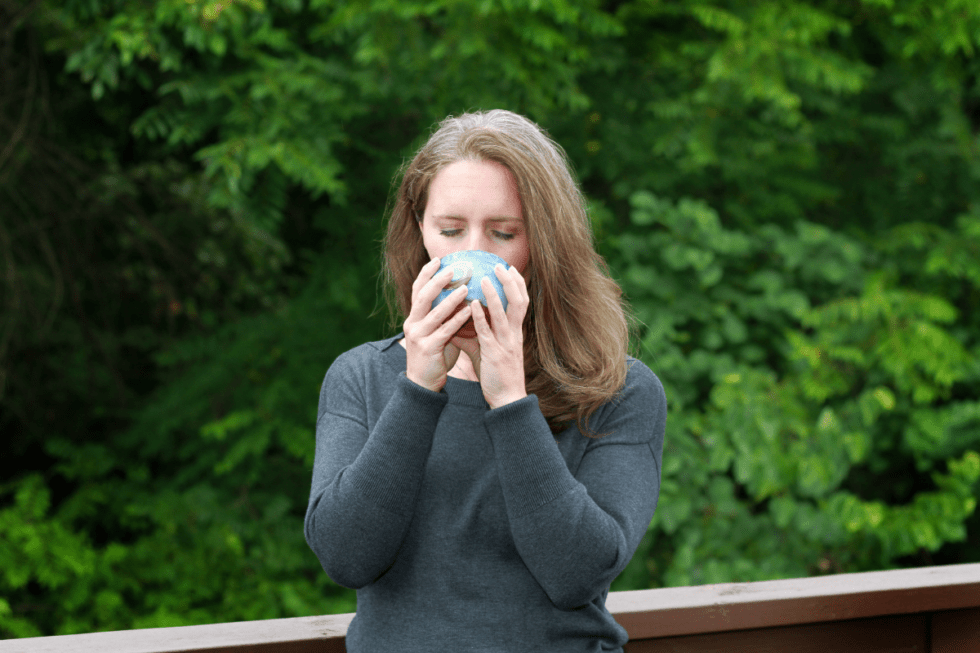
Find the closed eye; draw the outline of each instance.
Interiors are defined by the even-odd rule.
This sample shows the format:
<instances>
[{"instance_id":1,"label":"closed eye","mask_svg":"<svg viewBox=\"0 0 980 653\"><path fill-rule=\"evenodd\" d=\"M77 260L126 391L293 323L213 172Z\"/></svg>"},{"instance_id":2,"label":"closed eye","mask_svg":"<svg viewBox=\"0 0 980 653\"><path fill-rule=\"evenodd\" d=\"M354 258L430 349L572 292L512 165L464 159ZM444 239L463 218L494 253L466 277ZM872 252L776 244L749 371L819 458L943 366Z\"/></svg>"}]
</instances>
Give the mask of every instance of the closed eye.
<instances>
[{"instance_id":1,"label":"closed eye","mask_svg":"<svg viewBox=\"0 0 980 653\"><path fill-rule=\"evenodd\" d=\"M440 235L444 236L451 237L458 235L461 231L461 229L444 229L440 231Z\"/></svg>"},{"instance_id":2,"label":"closed eye","mask_svg":"<svg viewBox=\"0 0 980 653\"><path fill-rule=\"evenodd\" d=\"M502 240L510 240L514 238L515 234L511 233L507 233L496 231L494 231L493 234Z\"/></svg>"}]
</instances>

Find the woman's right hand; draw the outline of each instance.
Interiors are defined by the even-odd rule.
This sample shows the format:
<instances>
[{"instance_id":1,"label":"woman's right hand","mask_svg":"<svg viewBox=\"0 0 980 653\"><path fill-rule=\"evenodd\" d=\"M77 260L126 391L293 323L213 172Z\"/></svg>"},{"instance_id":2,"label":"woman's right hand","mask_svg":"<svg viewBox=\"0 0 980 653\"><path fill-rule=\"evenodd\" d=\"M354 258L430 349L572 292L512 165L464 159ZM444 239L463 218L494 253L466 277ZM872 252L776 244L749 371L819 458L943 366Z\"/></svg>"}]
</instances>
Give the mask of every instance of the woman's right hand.
<instances>
[{"instance_id":1,"label":"woman's right hand","mask_svg":"<svg viewBox=\"0 0 980 653\"><path fill-rule=\"evenodd\" d=\"M471 316L472 308L466 304L453 316L453 311L463 303L467 293L465 284L458 288L435 308L431 308L431 304L452 278L453 272L451 266L437 273L440 259L433 259L422 268L412 287L412 303L410 313L404 324L405 344L407 355L406 377L415 383L436 392L440 391L445 385L449 370L454 366L460 353L458 348L449 342Z\"/></svg>"}]
</instances>

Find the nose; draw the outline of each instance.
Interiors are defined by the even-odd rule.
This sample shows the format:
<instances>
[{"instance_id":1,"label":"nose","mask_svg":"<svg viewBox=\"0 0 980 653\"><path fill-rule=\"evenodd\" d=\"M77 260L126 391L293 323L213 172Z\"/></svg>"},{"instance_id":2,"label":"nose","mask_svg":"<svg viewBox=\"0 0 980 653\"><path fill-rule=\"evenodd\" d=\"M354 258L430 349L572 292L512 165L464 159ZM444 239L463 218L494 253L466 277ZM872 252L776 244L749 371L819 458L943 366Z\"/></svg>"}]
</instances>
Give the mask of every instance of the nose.
<instances>
[{"instance_id":1,"label":"nose","mask_svg":"<svg viewBox=\"0 0 980 653\"><path fill-rule=\"evenodd\" d=\"M489 252L491 251L492 243L486 234L481 231L473 230L470 233L466 243L466 249L471 250L480 250Z\"/></svg>"}]
</instances>

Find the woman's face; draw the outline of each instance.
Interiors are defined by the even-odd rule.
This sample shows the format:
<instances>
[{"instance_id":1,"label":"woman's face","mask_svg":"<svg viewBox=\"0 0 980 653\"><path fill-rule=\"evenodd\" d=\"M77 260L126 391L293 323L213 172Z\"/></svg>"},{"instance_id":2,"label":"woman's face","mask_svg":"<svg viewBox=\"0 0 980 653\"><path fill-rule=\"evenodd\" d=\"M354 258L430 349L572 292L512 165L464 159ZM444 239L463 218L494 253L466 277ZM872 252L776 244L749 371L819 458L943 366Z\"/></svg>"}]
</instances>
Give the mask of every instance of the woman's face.
<instances>
[{"instance_id":1,"label":"woman's face","mask_svg":"<svg viewBox=\"0 0 980 653\"><path fill-rule=\"evenodd\" d=\"M430 257L442 257L457 251L468 250L483 250L499 256L523 274L529 258L529 246L515 179L509 169L499 163L488 161L461 160L443 168L430 182L427 203L420 226L424 247Z\"/></svg>"}]
</instances>

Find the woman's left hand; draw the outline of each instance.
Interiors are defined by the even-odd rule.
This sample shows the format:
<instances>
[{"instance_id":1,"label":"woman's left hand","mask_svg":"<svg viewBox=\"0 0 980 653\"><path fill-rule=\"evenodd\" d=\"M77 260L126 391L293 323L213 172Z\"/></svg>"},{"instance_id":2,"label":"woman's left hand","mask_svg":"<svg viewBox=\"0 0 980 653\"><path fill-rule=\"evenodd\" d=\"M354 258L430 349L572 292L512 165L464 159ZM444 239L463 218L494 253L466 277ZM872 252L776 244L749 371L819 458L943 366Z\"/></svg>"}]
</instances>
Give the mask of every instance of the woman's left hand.
<instances>
[{"instance_id":1,"label":"woman's left hand","mask_svg":"<svg viewBox=\"0 0 980 653\"><path fill-rule=\"evenodd\" d=\"M494 271L501 283L508 300L506 313L498 295L489 279L482 279L481 286L487 301L491 322L488 321L478 301L473 302L472 317L477 335L476 339L453 338L452 343L469 357L480 381L484 397L492 409L502 406L527 396L524 373L523 323L529 304L529 297L524 279L514 266L507 269L498 264Z\"/></svg>"}]
</instances>

